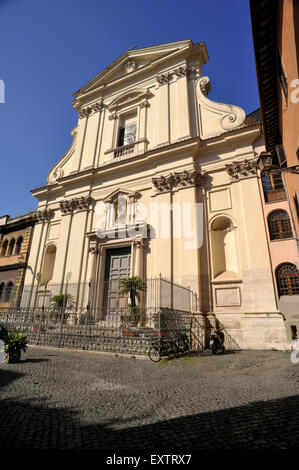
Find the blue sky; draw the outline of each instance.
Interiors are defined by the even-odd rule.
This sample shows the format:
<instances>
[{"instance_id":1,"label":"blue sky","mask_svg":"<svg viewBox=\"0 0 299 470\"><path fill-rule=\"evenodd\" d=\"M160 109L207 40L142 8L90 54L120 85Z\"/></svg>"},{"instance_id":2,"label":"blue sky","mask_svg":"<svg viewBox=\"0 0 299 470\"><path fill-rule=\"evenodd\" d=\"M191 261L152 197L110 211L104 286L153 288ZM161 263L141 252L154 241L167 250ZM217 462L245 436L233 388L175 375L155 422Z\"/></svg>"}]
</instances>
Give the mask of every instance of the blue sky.
<instances>
[{"instance_id":1,"label":"blue sky","mask_svg":"<svg viewBox=\"0 0 299 470\"><path fill-rule=\"evenodd\" d=\"M134 45L145 47L156 44L186 39L191 39L195 42L205 41L211 59L204 68L204 74L209 76L212 84L211 99L242 106L248 114L259 106L250 21L249 0L154 0L150 1L138 0L0 0L0 77L5 83L5 103L0 105L0 214L17 215L36 208L37 201L29 191L45 183L49 170L62 156L72 142L70 132L77 124L77 114L71 105L73 93L125 51Z\"/></svg>"}]
</instances>

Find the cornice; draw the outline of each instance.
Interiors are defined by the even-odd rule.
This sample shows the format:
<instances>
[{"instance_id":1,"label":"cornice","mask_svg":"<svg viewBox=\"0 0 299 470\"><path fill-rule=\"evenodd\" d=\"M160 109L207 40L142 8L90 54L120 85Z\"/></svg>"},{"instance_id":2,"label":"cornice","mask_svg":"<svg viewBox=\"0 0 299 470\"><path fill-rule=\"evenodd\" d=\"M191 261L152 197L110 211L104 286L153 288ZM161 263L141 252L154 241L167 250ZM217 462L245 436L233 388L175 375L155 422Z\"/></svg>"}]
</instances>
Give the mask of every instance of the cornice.
<instances>
[{"instance_id":1,"label":"cornice","mask_svg":"<svg viewBox=\"0 0 299 470\"><path fill-rule=\"evenodd\" d=\"M36 197L46 196L50 193L63 191L66 186L95 177L119 170L124 171L130 166L134 164L146 163L169 154L170 157L178 151L183 152L192 152L204 149L206 155L213 152L220 147L224 148L230 145L232 150L236 150L237 147L231 146L240 139L252 144L261 131L261 127L260 123L256 123L249 126L238 128L216 137L212 137L203 141L198 137L188 138L184 140L149 150L143 153L130 156L117 161L113 160L109 161L94 169L89 169L67 175L60 178L58 182L50 184L31 190L32 195ZM196 158L200 158L200 153Z\"/></svg>"}]
</instances>

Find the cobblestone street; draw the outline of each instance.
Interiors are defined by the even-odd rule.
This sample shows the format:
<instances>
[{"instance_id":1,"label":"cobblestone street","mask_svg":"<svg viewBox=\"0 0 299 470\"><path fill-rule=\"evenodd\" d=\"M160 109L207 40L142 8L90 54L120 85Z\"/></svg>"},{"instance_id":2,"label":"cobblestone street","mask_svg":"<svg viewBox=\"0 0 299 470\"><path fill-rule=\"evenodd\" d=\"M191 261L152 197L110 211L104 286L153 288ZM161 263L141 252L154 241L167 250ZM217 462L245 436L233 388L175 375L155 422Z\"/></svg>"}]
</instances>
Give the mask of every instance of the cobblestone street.
<instances>
[{"instance_id":1,"label":"cobblestone street","mask_svg":"<svg viewBox=\"0 0 299 470\"><path fill-rule=\"evenodd\" d=\"M253 448L291 448L299 445L299 403L298 399L299 379L299 366L290 363L290 352L268 351L246 351L214 357L204 355L181 358L156 364L146 359L135 359L131 357L107 357L96 353L33 347L29 347L20 364L0 364L0 448L89 448L118 450L123 449L152 449Z\"/></svg>"}]
</instances>

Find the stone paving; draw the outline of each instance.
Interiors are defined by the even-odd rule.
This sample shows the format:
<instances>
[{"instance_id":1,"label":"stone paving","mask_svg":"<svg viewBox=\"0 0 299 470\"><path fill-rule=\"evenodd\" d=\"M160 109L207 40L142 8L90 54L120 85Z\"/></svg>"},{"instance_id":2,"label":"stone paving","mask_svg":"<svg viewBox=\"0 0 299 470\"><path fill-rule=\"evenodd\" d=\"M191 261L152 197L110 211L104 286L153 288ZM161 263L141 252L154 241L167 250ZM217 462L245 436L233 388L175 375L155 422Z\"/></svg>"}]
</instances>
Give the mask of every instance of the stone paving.
<instances>
[{"instance_id":1,"label":"stone paving","mask_svg":"<svg viewBox=\"0 0 299 470\"><path fill-rule=\"evenodd\" d=\"M293 448L299 446L299 366L290 363L290 352L272 351L245 351L213 357L205 354L177 359L156 364L147 359L136 359L132 357L107 357L94 352L36 347L29 347L20 364L0 364L0 448L58 449L62 448L89 449L162 449L170 451L176 449L253 448Z\"/></svg>"}]
</instances>

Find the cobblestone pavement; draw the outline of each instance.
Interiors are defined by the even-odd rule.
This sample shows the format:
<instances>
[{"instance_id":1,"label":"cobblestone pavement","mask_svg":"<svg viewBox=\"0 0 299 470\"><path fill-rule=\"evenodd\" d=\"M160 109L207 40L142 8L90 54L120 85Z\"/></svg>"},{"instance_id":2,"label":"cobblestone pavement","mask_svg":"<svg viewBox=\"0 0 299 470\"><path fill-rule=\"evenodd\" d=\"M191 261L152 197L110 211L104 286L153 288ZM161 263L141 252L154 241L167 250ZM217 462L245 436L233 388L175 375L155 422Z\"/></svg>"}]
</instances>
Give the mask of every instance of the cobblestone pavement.
<instances>
[{"instance_id":1,"label":"cobblestone pavement","mask_svg":"<svg viewBox=\"0 0 299 470\"><path fill-rule=\"evenodd\" d=\"M291 448L299 445L299 366L290 363L290 352L266 351L245 351L214 357L204 355L187 357L156 364L149 360L119 357L108 357L95 353L36 347L30 347L19 364L0 364L0 448L89 448L118 450L123 449L163 449L244 448Z\"/></svg>"}]
</instances>

